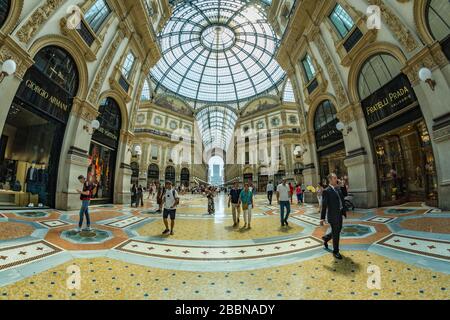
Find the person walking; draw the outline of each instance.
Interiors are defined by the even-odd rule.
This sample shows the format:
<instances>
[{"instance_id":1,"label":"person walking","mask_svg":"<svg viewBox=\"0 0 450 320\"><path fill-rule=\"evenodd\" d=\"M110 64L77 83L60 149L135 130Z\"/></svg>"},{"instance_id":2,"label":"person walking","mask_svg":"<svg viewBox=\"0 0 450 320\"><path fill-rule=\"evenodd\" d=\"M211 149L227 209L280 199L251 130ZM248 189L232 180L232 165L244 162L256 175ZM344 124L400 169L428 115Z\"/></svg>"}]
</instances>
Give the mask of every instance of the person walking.
<instances>
[{"instance_id":1,"label":"person walking","mask_svg":"<svg viewBox=\"0 0 450 320\"><path fill-rule=\"evenodd\" d=\"M135 183L134 182L131 188L131 206L132 208L134 203L135 204L137 208L137 200L138 202L137 195L137 187Z\"/></svg>"},{"instance_id":2,"label":"person walking","mask_svg":"<svg viewBox=\"0 0 450 320\"><path fill-rule=\"evenodd\" d=\"M293 202L294 187L292 183L290 181L289 183L289 190L290 204L294 203Z\"/></svg>"},{"instance_id":3,"label":"person walking","mask_svg":"<svg viewBox=\"0 0 450 320\"><path fill-rule=\"evenodd\" d=\"M215 212L214 198L215 194L214 189L212 186L206 189L206 193L208 204L208 213L209 215L213 215Z\"/></svg>"},{"instance_id":4,"label":"person walking","mask_svg":"<svg viewBox=\"0 0 450 320\"><path fill-rule=\"evenodd\" d=\"M302 205L303 203L303 192L301 188L301 185L297 184L295 190L297 198L298 204L298 205Z\"/></svg>"},{"instance_id":5,"label":"person walking","mask_svg":"<svg viewBox=\"0 0 450 320\"><path fill-rule=\"evenodd\" d=\"M179 197L177 192L170 181L166 181L164 191L163 199L162 201L164 206L163 217L163 221L165 226L165 230L163 231L163 235L170 233L170 235L174 235L174 229L176 213L176 208L179 203ZM169 226L168 220L169 216L171 220L170 231Z\"/></svg>"},{"instance_id":6,"label":"person walking","mask_svg":"<svg viewBox=\"0 0 450 320\"><path fill-rule=\"evenodd\" d=\"M143 198L144 194L144 190L142 186L143 185L139 185L137 189L137 201L136 206L137 208L140 202L140 206L144 207Z\"/></svg>"},{"instance_id":7,"label":"person walking","mask_svg":"<svg viewBox=\"0 0 450 320\"><path fill-rule=\"evenodd\" d=\"M272 200L273 196L274 186L270 180L266 187L267 196L269 203L269 205L272 205Z\"/></svg>"},{"instance_id":8,"label":"person walking","mask_svg":"<svg viewBox=\"0 0 450 320\"><path fill-rule=\"evenodd\" d=\"M89 182L86 179L82 174L78 178L79 181L82 185L82 190L77 189L77 192L80 194L81 206L79 214L79 222L77 232L81 232L83 223L83 218L86 217L86 230L89 231L91 230L90 225L89 206L92 195L93 185Z\"/></svg>"},{"instance_id":9,"label":"person walking","mask_svg":"<svg viewBox=\"0 0 450 320\"><path fill-rule=\"evenodd\" d=\"M249 184L245 182L244 188L241 192L239 198L239 205L242 205L243 214L244 218L245 226L244 224L244 229L251 229L251 222L252 208L254 208L253 193L249 188Z\"/></svg>"},{"instance_id":10,"label":"person walking","mask_svg":"<svg viewBox=\"0 0 450 320\"><path fill-rule=\"evenodd\" d=\"M338 185L338 179L336 174L332 173L328 175L329 186L323 191L322 200L321 218L320 225L323 226L326 217L331 227L331 231L321 238L324 242L324 247L328 250L328 241L333 240L333 254L335 258L342 259L339 249L340 234L342 229L343 221L343 217L346 217L346 212L344 196Z\"/></svg>"},{"instance_id":11,"label":"person walking","mask_svg":"<svg viewBox=\"0 0 450 320\"><path fill-rule=\"evenodd\" d=\"M228 202L228 206L229 208L231 204L232 211L233 221L234 222L233 227L239 227L240 217L240 210L239 199L241 191L239 188L238 182L234 182L233 186L229 193Z\"/></svg>"},{"instance_id":12,"label":"person walking","mask_svg":"<svg viewBox=\"0 0 450 320\"><path fill-rule=\"evenodd\" d=\"M165 189L161 184L159 181L157 184L157 190L156 199L158 207L158 208L157 212L161 213L162 212L163 202L164 195L165 191Z\"/></svg>"},{"instance_id":13,"label":"person walking","mask_svg":"<svg viewBox=\"0 0 450 320\"><path fill-rule=\"evenodd\" d=\"M323 190L324 190L322 185L319 183L316 189L316 194L319 206L319 213L318 211L319 215L321 213L322 205L322 198Z\"/></svg>"},{"instance_id":14,"label":"person walking","mask_svg":"<svg viewBox=\"0 0 450 320\"><path fill-rule=\"evenodd\" d=\"M286 183L286 179L283 179L281 183L277 186L277 202L279 203L280 209L280 214L281 226L288 226L288 222L287 221L291 210L290 205L290 189L288 185ZM286 209L286 216L284 213L284 209Z\"/></svg>"}]
</instances>

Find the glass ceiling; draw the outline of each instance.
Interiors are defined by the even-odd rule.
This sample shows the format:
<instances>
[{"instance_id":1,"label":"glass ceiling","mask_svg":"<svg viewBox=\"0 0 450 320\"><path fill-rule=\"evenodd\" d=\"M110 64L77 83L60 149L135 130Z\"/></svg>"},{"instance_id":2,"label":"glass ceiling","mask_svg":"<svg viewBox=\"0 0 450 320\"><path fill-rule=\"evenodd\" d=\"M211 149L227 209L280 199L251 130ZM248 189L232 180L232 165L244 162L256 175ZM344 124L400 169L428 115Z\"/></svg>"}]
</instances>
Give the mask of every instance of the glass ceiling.
<instances>
[{"instance_id":1,"label":"glass ceiling","mask_svg":"<svg viewBox=\"0 0 450 320\"><path fill-rule=\"evenodd\" d=\"M227 107L219 106L210 106L202 109L197 113L197 123L201 134L205 149L208 150L215 148L219 148L226 151L228 146L232 139L237 118L237 114Z\"/></svg>"},{"instance_id":2,"label":"glass ceiling","mask_svg":"<svg viewBox=\"0 0 450 320\"><path fill-rule=\"evenodd\" d=\"M272 1L224 0L189 0L177 2L172 16L159 36L163 57L152 70L150 75L157 84L156 91L160 87L185 98L209 104L220 103L226 103L230 104L251 98L276 88L283 80L285 76L284 72L274 59L279 40L271 27L267 22L265 8Z\"/></svg>"}]
</instances>

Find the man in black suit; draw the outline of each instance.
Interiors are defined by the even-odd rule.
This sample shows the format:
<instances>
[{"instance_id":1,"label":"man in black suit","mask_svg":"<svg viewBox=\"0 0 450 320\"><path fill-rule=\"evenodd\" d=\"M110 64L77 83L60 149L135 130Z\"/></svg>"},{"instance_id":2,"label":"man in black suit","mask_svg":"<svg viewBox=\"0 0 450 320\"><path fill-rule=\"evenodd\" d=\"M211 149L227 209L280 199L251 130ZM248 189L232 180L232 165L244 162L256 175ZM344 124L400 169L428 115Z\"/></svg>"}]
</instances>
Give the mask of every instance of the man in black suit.
<instances>
[{"instance_id":1,"label":"man in black suit","mask_svg":"<svg viewBox=\"0 0 450 320\"><path fill-rule=\"evenodd\" d=\"M338 185L338 179L336 174L332 173L328 177L329 185L330 186L323 191L322 200L321 220L320 223L322 227L324 224L325 216L327 216L327 220L331 227L331 232L322 237L326 249L328 249L328 241L333 240L333 254L336 259L343 259L339 252L339 244L340 234L343 223L343 216L346 216L346 211L344 197Z\"/></svg>"}]
</instances>

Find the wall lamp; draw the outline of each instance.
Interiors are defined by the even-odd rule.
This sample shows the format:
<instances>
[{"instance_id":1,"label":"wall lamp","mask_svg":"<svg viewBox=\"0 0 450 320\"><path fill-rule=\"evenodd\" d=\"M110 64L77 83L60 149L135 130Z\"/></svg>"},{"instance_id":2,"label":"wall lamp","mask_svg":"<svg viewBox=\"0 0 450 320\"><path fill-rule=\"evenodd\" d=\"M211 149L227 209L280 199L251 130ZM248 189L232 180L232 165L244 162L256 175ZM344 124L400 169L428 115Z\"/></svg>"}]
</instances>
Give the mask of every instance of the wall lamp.
<instances>
[{"instance_id":1,"label":"wall lamp","mask_svg":"<svg viewBox=\"0 0 450 320\"><path fill-rule=\"evenodd\" d=\"M142 154L142 150L140 145L136 145L133 150L130 148L129 147L128 152L131 152L133 156L134 155L140 156Z\"/></svg>"},{"instance_id":2,"label":"wall lamp","mask_svg":"<svg viewBox=\"0 0 450 320\"><path fill-rule=\"evenodd\" d=\"M90 125L84 125L83 128L88 134L92 135L94 134L95 130L99 129L100 125L100 122L97 120L93 120Z\"/></svg>"},{"instance_id":3,"label":"wall lamp","mask_svg":"<svg viewBox=\"0 0 450 320\"><path fill-rule=\"evenodd\" d=\"M293 153L294 153L295 156L302 156L309 150L305 147L299 146L296 146Z\"/></svg>"},{"instance_id":4,"label":"wall lamp","mask_svg":"<svg viewBox=\"0 0 450 320\"><path fill-rule=\"evenodd\" d=\"M17 66L15 61L11 59L7 59L9 60L4 61L0 74L0 83L3 82L3 81L5 77L13 75L16 71Z\"/></svg>"},{"instance_id":5,"label":"wall lamp","mask_svg":"<svg viewBox=\"0 0 450 320\"><path fill-rule=\"evenodd\" d=\"M430 69L424 67L419 70L419 77L421 81L428 83L428 84L432 90L433 91L435 91L436 83L437 82L432 79L432 73Z\"/></svg>"},{"instance_id":6,"label":"wall lamp","mask_svg":"<svg viewBox=\"0 0 450 320\"><path fill-rule=\"evenodd\" d=\"M344 123L343 123L339 121L336 125L336 129L341 132L342 132L343 135L346 136L351 132L352 132L353 128L350 126L345 127Z\"/></svg>"}]
</instances>

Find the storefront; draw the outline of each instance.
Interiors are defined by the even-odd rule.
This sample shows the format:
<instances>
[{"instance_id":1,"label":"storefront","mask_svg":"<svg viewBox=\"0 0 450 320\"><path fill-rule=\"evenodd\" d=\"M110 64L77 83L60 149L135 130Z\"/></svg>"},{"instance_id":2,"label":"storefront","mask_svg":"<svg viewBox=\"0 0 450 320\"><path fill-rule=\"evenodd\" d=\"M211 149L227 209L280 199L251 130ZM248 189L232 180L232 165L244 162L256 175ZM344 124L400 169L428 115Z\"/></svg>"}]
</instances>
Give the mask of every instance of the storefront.
<instances>
[{"instance_id":1,"label":"storefront","mask_svg":"<svg viewBox=\"0 0 450 320\"><path fill-rule=\"evenodd\" d=\"M166 183L168 181L172 182L173 186L175 184L176 176L175 168L173 166L169 166L166 168L165 175L165 179Z\"/></svg>"},{"instance_id":2,"label":"storefront","mask_svg":"<svg viewBox=\"0 0 450 320\"><path fill-rule=\"evenodd\" d=\"M336 115L336 110L332 103L328 100L324 100L317 108L315 113L314 124L316 144L318 155L318 157L320 180L323 184L327 184L327 177L330 173L334 173L339 177L343 177L347 175L347 170L344 164L344 162L346 155L342 133L336 129L336 125L339 121Z\"/></svg>"},{"instance_id":3,"label":"storefront","mask_svg":"<svg viewBox=\"0 0 450 320\"><path fill-rule=\"evenodd\" d=\"M266 187L268 183L269 179L268 170L266 167L263 167L259 169L258 176L258 192L264 192L266 191Z\"/></svg>"},{"instance_id":4,"label":"storefront","mask_svg":"<svg viewBox=\"0 0 450 320\"><path fill-rule=\"evenodd\" d=\"M120 108L115 100L111 98L106 98L101 103L99 109L99 115L97 119L100 123L99 129L94 132L90 146L89 157L90 164L88 168L88 179L96 185L93 191L93 202L97 203L112 203L114 191L114 178L121 125L121 115Z\"/></svg>"},{"instance_id":5,"label":"storefront","mask_svg":"<svg viewBox=\"0 0 450 320\"><path fill-rule=\"evenodd\" d=\"M185 186L185 187L189 187L190 175L189 169L187 168L183 168L181 171L180 178L181 184Z\"/></svg>"},{"instance_id":6,"label":"storefront","mask_svg":"<svg viewBox=\"0 0 450 320\"><path fill-rule=\"evenodd\" d=\"M418 101L406 75L401 73L385 85L360 102L361 103L371 138L375 155L378 180L379 202L381 206L388 206L408 202L425 202L431 206L437 206L437 178L431 141Z\"/></svg>"},{"instance_id":7,"label":"storefront","mask_svg":"<svg viewBox=\"0 0 450 320\"><path fill-rule=\"evenodd\" d=\"M148 168L147 181L147 186L148 186L153 183L155 183L155 184L160 182L159 179L159 169L158 165L154 164L150 164Z\"/></svg>"},{"instance_id":8,"label":"storefront","mask_svg":"<svg viewBox=\"0 0 450 320\"><path fill-rule=\"evenodd\" d=\"M279 170L274 176L274 180L275 186L276 186L282 182L282 180L286 178L286 171L284 170Z\"/></svg>"},{"instance_id":9,"label":"storefront","mask_svg":"<svg viewBox=\"0 0 450 320\"><path fill-rule=\"evenodd\" d=\"M251 173L246 173L244 174L243 175L243 182L246 183L253 183L253 174Z\"/></svg>"},{"instance_id":10,"label":"storefront","mask_svg":"<svg viewBox=\"0 0 450 320\"><path fill-rule=\"evenodd\" d=\"M17 207L31 206L38 207L54 207L60 154L66 126L72 106L73 98L76 94L78 89L78 72L74 60L64 49L54 46L48 46L39 51L34 58L35 64L28 69L12 103L10 107L0 141L0 206Z\"/></svg>"}]
</instances>

